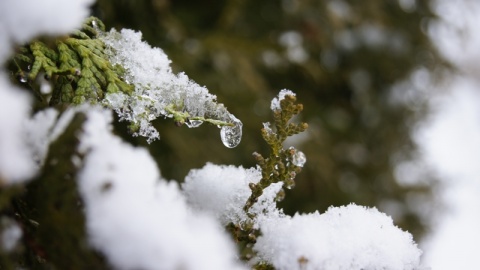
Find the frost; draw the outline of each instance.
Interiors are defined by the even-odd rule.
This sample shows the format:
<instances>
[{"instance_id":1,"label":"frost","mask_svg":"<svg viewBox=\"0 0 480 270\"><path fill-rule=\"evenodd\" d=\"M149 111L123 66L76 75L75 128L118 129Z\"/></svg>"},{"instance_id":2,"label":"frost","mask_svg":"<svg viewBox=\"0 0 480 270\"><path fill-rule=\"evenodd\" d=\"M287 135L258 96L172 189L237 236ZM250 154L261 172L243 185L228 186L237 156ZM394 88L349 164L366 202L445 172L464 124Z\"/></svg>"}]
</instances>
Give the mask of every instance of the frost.
<instances>
[{"instance_id":1,"label":"frost","mask_svg":"<svg viewBox=\"0 0 480 270\"><path fill-rule=\"evenodd\" d=\"M111 113L105 110L91 108L87 113L87 119L79 148L80 153L85 155L83 168L78 175L80 193L85 203L87 226L90 244L103 253L115 269L244 269L236 262L234 245L212 217L198 212L192 212L175 182L168 182L161 178L156 164L146 149L133 147L111 134Z\"/></svg>"},{"instance_id":2,"label":"frost","mask_svg":"<svg viewBox=\"0 0 480 270\"><path fill-rule=\"evenodd\" d=\"M296 150L295 149L295 153L292 158L292 162L295 166L302 167L303 167L306 162L306 157L304 153L300 151Z\"/></svg>"},{"instance_id":3,"label":"frost","mask_svg":"<svg viewBox=\"0 0 480 270\"><path fill-rule=\"evenodd\" d=\"M295 93L290 90L284 89L279 92L278 97L272 99L271 103L271 107L270 107L272 111L276 111L281 109L280 105L280 101L284 99L286 95L290 95L295 96Z\"/></svg>"},{"instance_id":4,"label":"frost","mask_svg":"<svg viewBox=\"0 0 480 270\"><path fill-rule=\"evenodd\" d=\"M170 65L170 61L164 52L158 48L153 48L143 41L140 32L125 29L120 32L112 30L104 35L102 39L107 46L107 53L112 63L122 66L125 70L125 80L129 82L135 86L135 92L131 95L119 92L107 94L104 103L115 110L121 119L132 122L140 128L133 134L147 137L150 142L159 138L159 134L152 126L150 122L161 116L174 118L180 125L186 122L189 127L200 126L198 120L207 119L213 119L235 124L235 128L240 130L232 133L224 130L228 141L227 146L232 147L239 143L238 133L241 136L241 122L228 112L224 106L216 102L216 96L209 93L207 89L190 80L184 73L173 74ZM188 121L197 121L192 123Z\"/></svg>"},{"instance_id":5,"label":"frost","mask_svg":"<svg viewBox=\"0 0 480 270\"><path fill-rule=\"evenodd\" d=\"M304 215L296 215L292 217L283 217L264 220L260 226L262 233L254 247L260 257L270 263L277 269L305 269L343 270L350 269L368 269L411 270L420 268L420 258L421 252L413 241L410 234L401 230L393 224L392 219L374 208L368 208L352 204L344 207L331 207L323 214L316 213Z\"/></svg>"},{"instance_id":6,"label":"frost","mask_svg":"<svg viewBox=\"0 0 480 270\"><path fill-rule=\"evenodd\" d=\"M267 133L268 135L272 135L274 132L271 127L271 123L270 122L267 122L263 123L263 128Z\"/></svg>"}]
</instances>

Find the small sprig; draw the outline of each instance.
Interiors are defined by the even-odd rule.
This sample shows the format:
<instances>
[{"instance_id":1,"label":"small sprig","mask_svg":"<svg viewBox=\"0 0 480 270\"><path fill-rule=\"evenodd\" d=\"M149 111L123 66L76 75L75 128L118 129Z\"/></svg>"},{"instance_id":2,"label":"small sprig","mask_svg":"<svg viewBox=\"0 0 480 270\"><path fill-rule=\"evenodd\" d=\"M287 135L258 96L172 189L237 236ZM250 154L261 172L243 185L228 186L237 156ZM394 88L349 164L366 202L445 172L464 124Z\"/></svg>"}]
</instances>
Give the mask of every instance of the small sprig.
<instances>
[{"instance_id":1,"label":"small sprig","mask_svg":"<svg viewBox=\"0 0 480 270\"><path fill-rule=\"evenodd\" d=\"M301 170L306 160L304 154L293 147L286 149L283 148L283 142L289 137L304 131L308 128L308 124L304 123L293 123L289 121L303 110L303 104L295 104L296 98L292 92L288 91L288 95L280 93L279 100L273 100L279 102L279 106L272 106L274 121L274 129L271 128L271 123L265 123L261 131L263 139L267 142L271 149L270 155L266 158L260 154L255 152L253 155L262 172L262 178L257 184L251 183L249 186L252 192L244 207L245 212L252 218L254 218L253 214L249 213L249 209L257 202L259 197L263 194L263 190L273 183L283 182L285 187L289 189L295 185L294 178ZM278 201L283 198L283 192L279 192Z\"/></svg>"}]
</instances>

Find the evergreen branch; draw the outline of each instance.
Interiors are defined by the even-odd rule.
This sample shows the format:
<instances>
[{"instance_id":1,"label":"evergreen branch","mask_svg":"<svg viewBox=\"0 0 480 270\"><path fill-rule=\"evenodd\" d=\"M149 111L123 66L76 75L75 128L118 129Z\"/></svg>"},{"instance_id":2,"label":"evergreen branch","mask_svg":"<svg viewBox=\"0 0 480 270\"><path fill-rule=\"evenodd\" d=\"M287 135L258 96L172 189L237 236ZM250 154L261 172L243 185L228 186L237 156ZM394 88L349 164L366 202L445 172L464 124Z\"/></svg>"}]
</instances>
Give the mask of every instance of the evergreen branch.
<instances>
[{"instance_id":1,"label":"evergreen branch","mask_svg":"<svg viewBox=\"0 0 480 270\"><path fill-rule=\"evenodd\" d=\"M262 178L257 184L251 183L249 186L252 192L244 207L245 212L252 218L255 216L249 213L249 209L257 202L259 197L263 194L263 190L273 183L282 182L286 188L291 189L295 185L294 178L301 170L304 160L303 154L292 147L285 149L283 147L283 142L289 137L304 131L308 128L308 124L304 123L289 123L292 117L300 113L303 109L303 104L295 104L296 100L295 95L287 95L280 102L280 109L273 111L275 131L270 128L270 123L265 124L261 131L263 139L267 142L271 149L270 155L266 158L257 152L253 153L255 159L262 172ZM298 160L300 158L303 160Z\"/></svg>"}]
</instances>

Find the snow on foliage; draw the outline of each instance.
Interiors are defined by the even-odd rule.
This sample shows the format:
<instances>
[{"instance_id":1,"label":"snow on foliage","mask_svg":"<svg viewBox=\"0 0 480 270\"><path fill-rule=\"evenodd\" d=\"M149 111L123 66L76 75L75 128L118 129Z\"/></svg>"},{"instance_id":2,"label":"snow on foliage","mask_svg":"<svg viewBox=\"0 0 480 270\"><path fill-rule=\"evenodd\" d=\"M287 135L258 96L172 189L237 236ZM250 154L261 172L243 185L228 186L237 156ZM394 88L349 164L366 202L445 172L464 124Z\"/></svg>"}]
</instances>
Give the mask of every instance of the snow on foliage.
<instances>
[{"instance_id":1,"label":"snow on foliage","mask_svg":"<svg viewBox=\"0 0 480 270\"><path fill-rule=\"evenodd\" d=\"M257 183L261 177L259 169L245 169L241 167L208 164L202 168L190 171L182 187L189 203L196 209L213 213L223 225L253 222L255 228L260 229L261 234L253 248L259 256L251 262L264 261L271 264L277 269L317 269L334 270L375 269L409 270L420 269L420 256L422 252L418 249L410 234L396 227L390 217L374 208L368 208L352 204L344 207L332 207L323 214L315 213L302 215L298 214L292 217L284 214L276 205L275 199L283 183L275 183L266 188L256 204L250 210L256 217L250 221L242 208L251 193L249 183Z\"/></svg>"},{"instance_id":2,"label":"snow on foliage","mask_svg":"<svg viewBox=\"0 0 480 270\"><path fill-rule=\"evenodd\" d=\"M138 130L133 134L147 137L149 142L159 138L159 133L149 122L160 116L176 118L176 114L181 115L188 114L185 124L190 127L197 127L203 122L196 118L205 118L218 120L235 124L237 135L239 131L241 136L241 122L226 110L223 104L216 103L216 96L209 93L207 89L190 80L184 73L174 74L170 66L170 61L164 52L158 48L153 48L142 40L142 33L124 29L119 32L112 30L104 35L102 39L107 46L107 53L112 63L122 66L125 70L125 80L135 86L135 93L131 95L122 92L108 93L105 99L105 103L116 111L122 120L126 120L138 126ZM234 147L240 142L239 138L238 141L234 140ZM226 128L223 132L231 130Z\"/></svg>"},{"instance_id":3,"label":"snow on foliage","mask_svg":"<svg viewBox=\"0 0 480 270\"><path fill-rule=\"evenodd\" d=\"M391 218L374 208L368 208L352 204L344 207L332 207L322 214L316 213L302 215L298 214L292 217L283 217L275 219L264 220L260 227L262 233L254 247L260 257L273 265L278 270L286 269L290 270L299 269L305 270L312 269L337 270L356 269L363 269L378 270L382 269L399 270L407 270L420 269L420 256L422 252L418 249L409 233L403 231L394 225Z\"/></svg>"},{"instance_id":4,"label":"snow on foliage","mask_svg":"<svg viewBox=\"0 0 480 270\"><path fill-rule=\"evenodd\" d=\"M251 193L249 186L250 183L258 183L261 178L261 172L256 168L247 169L239 167L207 163L203 168L191 170L185 179L185 183L181 186L187 198L188 203L196 209L212 213L220 222L224 226L230 223L237 224L243 224L249 220L243 208ZM266 188L256 204L250 209L249 213L256 215L260 218L264 218L271 215L277 216L281 215L281 211L276 208L275 198L281 188L283 183L275 183Z\"/></svg>"},{"instance_id":5,"label":"snow on foliage","mask_svg":"<svg viewBox=\"0 0 480 270\"><path fill-rule=\"evenodd\" d=\"M280 102L280 101L284 99L286 95L288 95L295 96L296 94L290 90L286 89L283 89L279 92L278 97L273 98L271 102L271 107L270 107L272 111L276 111L281 109Z\"/></svg>"},{"instance_id":6,"label":"snow on foliage","mask_svg":"<svg viewBox=\"0 0 480 270\"><path fill-rule=\"evenodd\" d=\"M111 133L111 113L104 110L90 108L86 115L88 119L84 127L79 151L85 155L83 168L78 176L79 186L85 204L88 232L90 243L105 255L110 263L117 269L243 269L236 261L234 247L223 230L211 217L199 212L193 212L189 209L183 196L175 182L168 182L161 178L155 162L146 149L134 147L122 141Z\"/></svg>"}]
</instances>

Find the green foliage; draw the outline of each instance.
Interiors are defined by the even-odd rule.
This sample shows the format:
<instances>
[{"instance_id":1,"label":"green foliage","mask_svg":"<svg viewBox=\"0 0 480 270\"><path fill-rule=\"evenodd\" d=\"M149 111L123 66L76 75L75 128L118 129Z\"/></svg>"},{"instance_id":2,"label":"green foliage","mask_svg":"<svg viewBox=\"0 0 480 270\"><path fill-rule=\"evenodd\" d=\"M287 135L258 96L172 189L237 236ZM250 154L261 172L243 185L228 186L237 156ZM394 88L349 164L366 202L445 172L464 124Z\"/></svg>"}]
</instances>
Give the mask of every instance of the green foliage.
<instances>
[{"instance_id":1,"label":"green foliage","mask_svg":"<svg viewBox=\"0 0 480 270\"><path fill-rule=\"evenodd\" d=\"M133 92L133 87L125 82L122 78L124 72L120 66L112 66L104 52L105 44L98 38L105 29L103 22L91 16L84 24L82 29L67 37L56 39L52 47L40 41L34 41L25 47L20 48L18 54L14 57L13 61L17 68L17 79L23 83L35 81L39 74L43 73L45 78L52 81L53 91L50 100L50 105L63 104L81 104L87 102L96 103L102 99L106 93L115 93L121 91L125 93ZM42 93L32 85L37 97L42 98Z\"/></svg>"},{"instance_id":2,"label":"green foliage","mask_svg":"<svg viewBox=\"0 0 480 270\"><path fill-rule=\"evenodd\" d=\"M280 101L280 109L273 111L274 123L276 131L274 131L267 126L261 129L263 138L267 142L271 149L269 157L265 158L260 154L256 152L253 154L262 172L262 178L258 184L250 184L250 189L252 190L252 194L246 203L245 210L247 213L250 208L258 199L262 194L264 189L273 183L282 182L287 189L291 189L295 184L294 180L296 175L301 171L301 166L296 165L294 161L297 150L292 147L285 149L283 147L283 142L289 137L304 131L307 129L308 125L305 123L296 124L289 121L303 110L303 104L295 104L296 98L292 95L286 95L284 99Z\"/></svg>"},{"instance_id":3,"label":"green foliage","mask_svg":"<svg viewBox=\"0 0 480 270\"><path fill-rule=\"evenodd\" d=\"M231 223L227 225L227 229L231 234L234 240L241 243L242 249L243 259L248 260L251 256L252 251L250 247L255 243L257 238L262 233L258 229L254 229L253 222L256 216L248 210L257 202L263 191L273 183L283 182L283 186L289 189L293 188L296 175L300 172L304 161L300 164L294 161L299 152L295 148L291 147L287 149L282 148L284 141L289 137L306 130L308 126L306 123L295 123L291 122L292 118L303 110L303 104L295 104L296 100L295 95L286 95L280 102L280 108L273 111L275 130L270 129L268 126L262 128L261 132L264 139L270 147L270 152L267 158L256 152L253 154L261 171L262 177L258 183L250 183L251 195L247 200L243 209L250 219L241 224L235 224ZM270 265L260 262L254 266L254 269L274 269ZM280 201L284 199L285 194L282 188L277 194L276 201Z\"/></svg>"}]
</instances>

